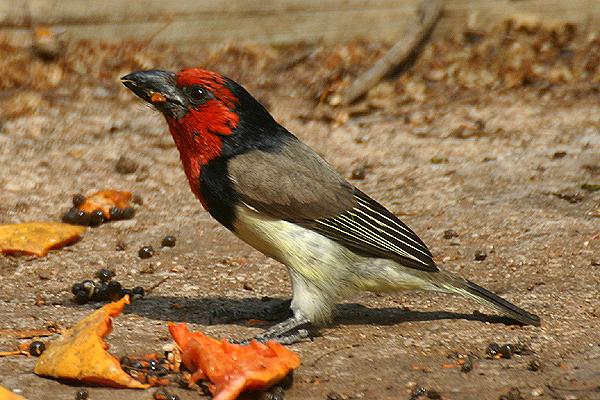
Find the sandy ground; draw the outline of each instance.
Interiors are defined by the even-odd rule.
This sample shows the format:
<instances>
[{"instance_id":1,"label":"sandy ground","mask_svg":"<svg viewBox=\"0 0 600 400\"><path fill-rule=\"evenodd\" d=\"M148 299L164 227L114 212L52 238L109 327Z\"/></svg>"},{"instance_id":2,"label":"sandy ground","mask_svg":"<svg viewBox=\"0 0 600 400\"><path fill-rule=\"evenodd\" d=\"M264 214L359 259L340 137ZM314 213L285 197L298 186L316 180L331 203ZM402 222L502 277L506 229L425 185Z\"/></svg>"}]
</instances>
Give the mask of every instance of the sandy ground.
<instances>
[{"instance_id":1,"label":"sandy ground","mask_svg":"<svg viewBox=\"0 0 600 400\"><path fill-rule=\"evenodd\" d=\"M598 82L588 81L483 90L457 89L451 81L441 89L428 89L425 99L395 102L398 92L385 92L380 98L392 100L390 109L371 108L338 121L329 107L316 105L297 81L285 81L291 70L265 72L258 67L242 74L248 59L226 51L219 58L198 63L231 75L266 103L277 120L324 156L348 179L356 168L364 168L365 178L352 182L397 214L429 245L438 263L542 317L542 327L505 325L494 313L458 296L425 293L363 294L343 302L333 325L316 332L316 338L289 346L302 358L285 399L408 399L415 384L449 399L497 399L516 386L524 399L600 399L600 237L600 193L582 189L582 183L600 183L600 112ZM0 329L11 331L40 328L50 324L69 328L101 304L76 305L69 290L74 283L91 278L99 268L110 268L124 286L154 287L149 295L127 307L108 340L114 355L141 355L158 349L169 340L166 321L185 322L211 336L244 339L265 329L246 322L209 324L209 315L219 307L261 307L263 297L287 299L292 291L284 267L246 246L211 219L191 193L163 119L116 82L119 75L140 65L115 66L105 77L76 85L72 77L42 91L28 83L5 90L2 100L5 113L0 134L0 224L44 220L57 221L70 206L71 195L103 189L129 190L143 199L134 219L88 229L79 242L41 257L0 255ZM73 399L78 387L39 377L32 373L35 358L0 357L0 386L18 390L29 399ZM529 351L509 359L485 359L485 349L492 343L524 343ZM90 387L91 399L149 399L153 392ZM123 155L138 164L134 173L117 173L115 165ZM472 357L473 369L469 372L443 366L456 363L460 354ZM24 341L7 334L0 336L0 351L11 350ZM151 60L150 66L190 65L190 54L163 63ZM15 98L34 104L12 115L8 112ZM151 259L139 259L138 248L151 244L157 251ZM183 399L198 399L200 394L172 386L171 390ZM169 233L178 239L175 248L161 248L159 242ZM445 240L444 231L452 228L459 237ZM542 365L538 372L528 369L533 359ZM488 257L476 262L475 253L484 250Z\"/></svg>"}]
</instances>

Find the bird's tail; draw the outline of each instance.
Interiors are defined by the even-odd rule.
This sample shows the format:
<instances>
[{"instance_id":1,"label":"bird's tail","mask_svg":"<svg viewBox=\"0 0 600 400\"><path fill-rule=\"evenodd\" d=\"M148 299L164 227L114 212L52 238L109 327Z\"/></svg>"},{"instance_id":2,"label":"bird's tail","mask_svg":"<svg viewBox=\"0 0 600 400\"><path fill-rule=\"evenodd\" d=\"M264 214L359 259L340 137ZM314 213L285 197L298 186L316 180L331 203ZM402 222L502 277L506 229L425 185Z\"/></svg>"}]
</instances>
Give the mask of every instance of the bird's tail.
<instances>
[{"instance_id":1,"label":"bird's tail","mask_svg":"<svg viewBox=\"0 0 600 400\"><path fill-rule=\"evenodd\" d=\"M455 276L443 270L438 272L447 276L439 282L439 286L448 291L459 294L476 301L493 309L515 320L528 325L540 326L541 322L539 317L524 310L515 305L468 280Z\"/></svg>"}]
</instances>

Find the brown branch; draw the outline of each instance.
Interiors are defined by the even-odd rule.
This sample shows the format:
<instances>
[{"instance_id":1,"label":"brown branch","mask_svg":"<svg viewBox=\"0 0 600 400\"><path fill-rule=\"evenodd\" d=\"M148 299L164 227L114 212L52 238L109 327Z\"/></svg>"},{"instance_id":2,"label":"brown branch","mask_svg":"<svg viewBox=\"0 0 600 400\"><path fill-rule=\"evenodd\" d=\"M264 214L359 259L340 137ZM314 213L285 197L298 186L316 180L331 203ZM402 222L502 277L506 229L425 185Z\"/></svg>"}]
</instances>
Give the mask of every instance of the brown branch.
<instances>
[{"instance_id":1,"label":"brown branch","mask_svg":"<svg viewBox=\"0 0 600 400\"><path fill-rule=\"evenodd\" d=\"M362 75L357 78L344 92L344 104L348 105L364 94L381 80L384 76L407 60L407 59L422 43L430 34L433 30L437 22L440 18L444 7L444 0L424 0L417 10L417 17L407 36L398 41L377 63Z\"/></svg>"}]
</instances>

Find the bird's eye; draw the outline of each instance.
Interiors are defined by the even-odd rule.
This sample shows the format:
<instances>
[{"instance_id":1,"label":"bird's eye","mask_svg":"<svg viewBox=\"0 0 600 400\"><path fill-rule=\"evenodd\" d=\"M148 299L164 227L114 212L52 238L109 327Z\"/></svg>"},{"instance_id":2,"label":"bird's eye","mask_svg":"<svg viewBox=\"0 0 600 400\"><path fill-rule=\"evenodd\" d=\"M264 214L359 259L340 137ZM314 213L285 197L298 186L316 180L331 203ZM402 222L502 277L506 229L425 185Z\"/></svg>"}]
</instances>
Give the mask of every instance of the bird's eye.
<instances>
[{"instance_id":1,"label":"bird's eye","mask_svg":"<svg viewBox=\"0 0 600 400\"><path fill-rule=\"evenodd\" d=\"M201 85L190 85L186 90L191 102L197 105L203 104L210 100L210 92Z\"/></svg>"}]
</instances>

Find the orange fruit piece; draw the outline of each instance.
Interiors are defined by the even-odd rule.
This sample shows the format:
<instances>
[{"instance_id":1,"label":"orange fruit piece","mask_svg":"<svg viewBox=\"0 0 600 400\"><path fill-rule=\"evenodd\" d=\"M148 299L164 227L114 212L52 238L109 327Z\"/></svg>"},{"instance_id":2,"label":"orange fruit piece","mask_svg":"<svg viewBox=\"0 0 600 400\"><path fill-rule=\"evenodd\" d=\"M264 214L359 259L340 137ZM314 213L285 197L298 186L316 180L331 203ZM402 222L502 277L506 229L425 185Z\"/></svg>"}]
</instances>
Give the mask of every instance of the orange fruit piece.
<instances>
[{"instance_id":1,"label":"orange fruit piece","mask_svg":"<svg viewBox=\"0 0 600 400\"><path fill-rule=\"evenodd\" d=\"M190 332L185 323L177 324L169 323L170 332L182 351L182 361L187 368L194 372L190 379L192 383L201 379L210 381L209 389L214 396L212 400L235 400L244 391L264 391L283 379L290 371L300 365L299 356L282 345L273 341L267 341L265 345L254 340L247 346L230 343L225 339L221 341L208 337L200 332Z\"/></svg>"}]
</instances>

